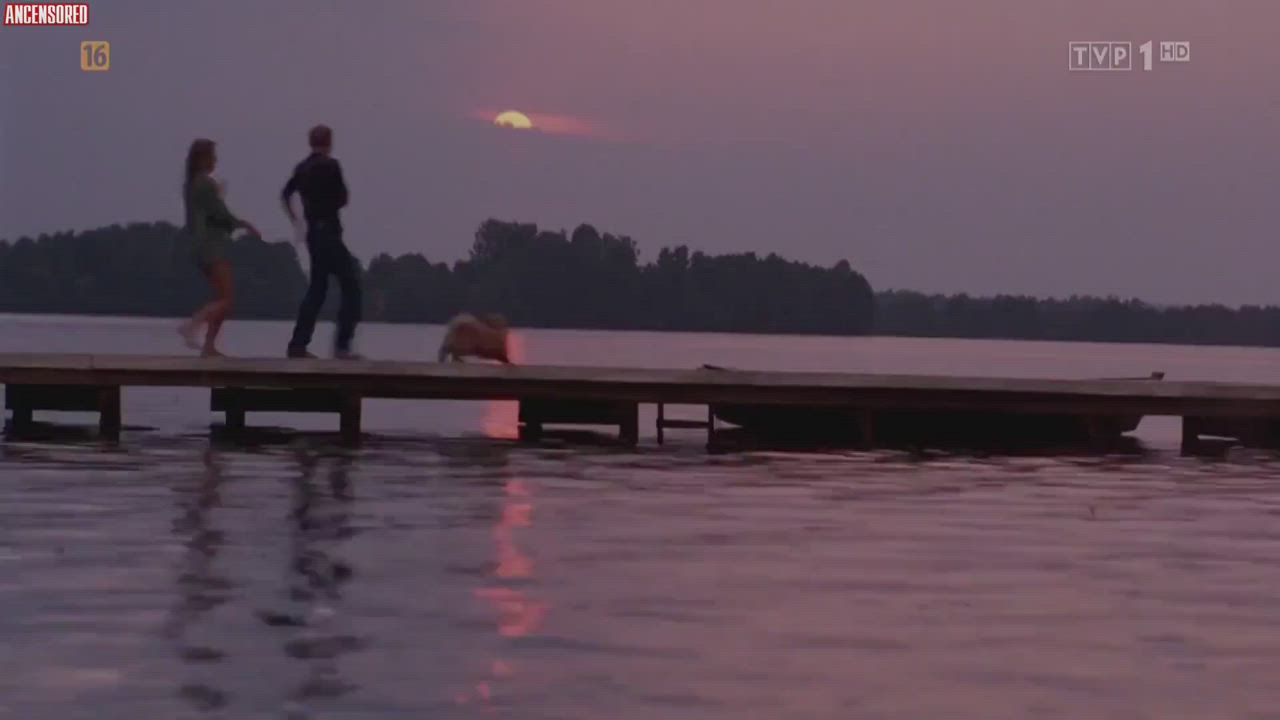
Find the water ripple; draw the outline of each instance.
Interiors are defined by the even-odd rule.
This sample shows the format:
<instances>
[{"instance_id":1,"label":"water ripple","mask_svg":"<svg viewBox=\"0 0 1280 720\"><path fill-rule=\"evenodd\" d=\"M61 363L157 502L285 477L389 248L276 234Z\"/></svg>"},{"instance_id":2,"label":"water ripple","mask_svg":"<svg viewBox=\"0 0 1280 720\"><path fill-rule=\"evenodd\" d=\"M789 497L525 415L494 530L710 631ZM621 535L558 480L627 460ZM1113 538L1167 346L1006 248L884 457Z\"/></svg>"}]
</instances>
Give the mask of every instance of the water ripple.
<instances>
[{"instance_id":1,"label":"water ripple","mask_svg":"<svg viewBox=\"0 0 1280 720\"><path fill-rule=\"evenodd\" d=\"M711 458L690 452L537 449L477 440L378 440L357 453L307 439L261 448L225 447L187 436L116 448L17 444L6 447L0 497L0 675L0 715L39 717L69 706L97 709L85 717L470 717L492 713L522 717L1264 717L1273 710L1279 566L1280 461L1264 454L1239 453L1208 463L1165 452L1133 458L912 456L904 453L752 454Z\"/></svg>"}]
</instances>

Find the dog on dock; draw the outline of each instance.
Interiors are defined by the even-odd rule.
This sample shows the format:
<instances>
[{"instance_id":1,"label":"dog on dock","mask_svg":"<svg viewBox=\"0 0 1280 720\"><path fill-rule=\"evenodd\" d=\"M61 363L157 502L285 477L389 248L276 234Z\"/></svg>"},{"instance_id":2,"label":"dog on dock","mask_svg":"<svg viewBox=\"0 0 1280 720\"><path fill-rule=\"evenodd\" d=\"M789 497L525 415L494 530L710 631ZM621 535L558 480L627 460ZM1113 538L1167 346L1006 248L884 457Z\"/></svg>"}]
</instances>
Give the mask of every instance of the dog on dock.
<instances>
[{"instance_id":1,"label":"dog on dock","mask_svg":"<svg viewBox=\"0 0 1280 720\"><path fill-rule=\"evenodd\" d=\"M509 349L509 332L505 318L497 314L489 314L478 316L466 313L461 313L453 318L447 326L444 338L438 351L438 361L443 362L450 358L456 362L462 362L465 357L475 357L510 364Z\"/></svg>"}]
</instances>

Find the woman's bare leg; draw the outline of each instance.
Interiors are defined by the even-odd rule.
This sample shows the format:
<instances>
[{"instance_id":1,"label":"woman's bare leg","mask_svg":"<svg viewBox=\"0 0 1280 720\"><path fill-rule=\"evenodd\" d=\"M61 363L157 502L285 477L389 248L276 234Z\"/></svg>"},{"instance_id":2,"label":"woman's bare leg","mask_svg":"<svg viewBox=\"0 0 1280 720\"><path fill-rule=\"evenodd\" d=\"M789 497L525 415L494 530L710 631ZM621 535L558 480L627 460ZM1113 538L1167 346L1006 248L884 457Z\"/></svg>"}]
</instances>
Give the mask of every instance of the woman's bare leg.
<instances>
[{"instance_id":1,"label":"woman's bare leg","mask_svg":"<svg viewBox=\"0 0 1280 720\"><path fill-rule=\"evenodd\" d=\"M215 299L200 312L205 313L206 335L201 354L206 357L222 356L215 345L223 323L231 310L233 295L233 286L230 265L225 261L219 261L210 266L208 276L215 291Z\"/></svg>"},{"instance_id":2,"label":"woman's bare leg","mask_svg":"<svg viewBox=\"0 0 1280 720\"><path fill-rule=\"evenodd\" d=\"M178 332L182 338L187 347L194 350L199 350L201 345L197 337L197 332L199 328L204 322L205 308L203 308L190 318L182 323L178 328Z\"/></svg>"},{"instance_id":3,"label":"woman's bare leg","mask_svg":"<svg viewBox=\"0 0 1280 720\"><path fill-rule=\"evenodd\" d=\"M216 308L218 301L216 298L206 303L178 327L178 331L185 343L190 349L199 350L203 347L197 335L200 328L208 323L209 317ZM214 282L214 266L202 263L199 268L201 273L213 286Z\"/></svg>"}]
</instances>

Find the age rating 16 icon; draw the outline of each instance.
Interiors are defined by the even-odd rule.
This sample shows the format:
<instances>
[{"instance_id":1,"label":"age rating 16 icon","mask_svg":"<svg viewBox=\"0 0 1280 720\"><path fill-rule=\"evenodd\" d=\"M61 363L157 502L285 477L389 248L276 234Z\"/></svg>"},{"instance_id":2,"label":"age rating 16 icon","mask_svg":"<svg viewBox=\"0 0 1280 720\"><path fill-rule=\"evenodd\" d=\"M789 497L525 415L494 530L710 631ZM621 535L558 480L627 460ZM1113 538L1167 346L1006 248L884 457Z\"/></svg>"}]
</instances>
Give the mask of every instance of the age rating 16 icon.
<instances>
[{"instance_id":1,"label":"age rating 16 icon","mask_svg":"<svg viewBox=\"0 0 1280 720\"><path fill-rule=\"evenodd\" d=\"M90 72L102 72L110 69L110 43L105 41L85 41L80 44L80 66L83 71Z\"/></svg>"}]
</instances>

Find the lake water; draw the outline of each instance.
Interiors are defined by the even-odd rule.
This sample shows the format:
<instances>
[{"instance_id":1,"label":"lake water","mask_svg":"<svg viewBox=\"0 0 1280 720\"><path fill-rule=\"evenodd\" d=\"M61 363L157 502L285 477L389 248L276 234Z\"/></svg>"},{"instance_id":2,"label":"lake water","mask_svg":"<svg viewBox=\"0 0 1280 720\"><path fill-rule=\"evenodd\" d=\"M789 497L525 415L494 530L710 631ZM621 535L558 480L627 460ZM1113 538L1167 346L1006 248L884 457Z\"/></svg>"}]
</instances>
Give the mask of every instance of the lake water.
<instances>
[{"instance_id":1,"label":"lake water","mask_svg":"<svg viewBox=\"0 0 1280 720\"><path fill-rule=\"evenodd\" d=\"M356 452L332 445L321 432L254 447L210 443L207 390L126 389L124 441L9 442L0 449L0 718L743 718L1116 718L1280 718L1280 562L1280 465L1272 454L1236 450L1216 461L1179 458L1176 422L1148 419L1138 433L1144 452L1108 457L977 457L874 452L705 454L699 432L671 432L667 447L655 446L650 408L638 450L510 443L515 411L509 404L368 401L364 416L371 440ZM1173 378L1280 382L1280 353L1268 350L933 340L796 338L720 335L527 331L520 334L526 362L691 368L705 362L753 368L1061 377L1130 376L1162 370ZM172 320L2 317L0 351L180 353ZM440 328L371 325L361 329L361 349L373 358L432 358ZM237 355L279 355L289 330L286 323L232 322L223 349ZM336 430L336 418L251 417L251 422L321 431Z\"/></svg>"}]
</instances>

